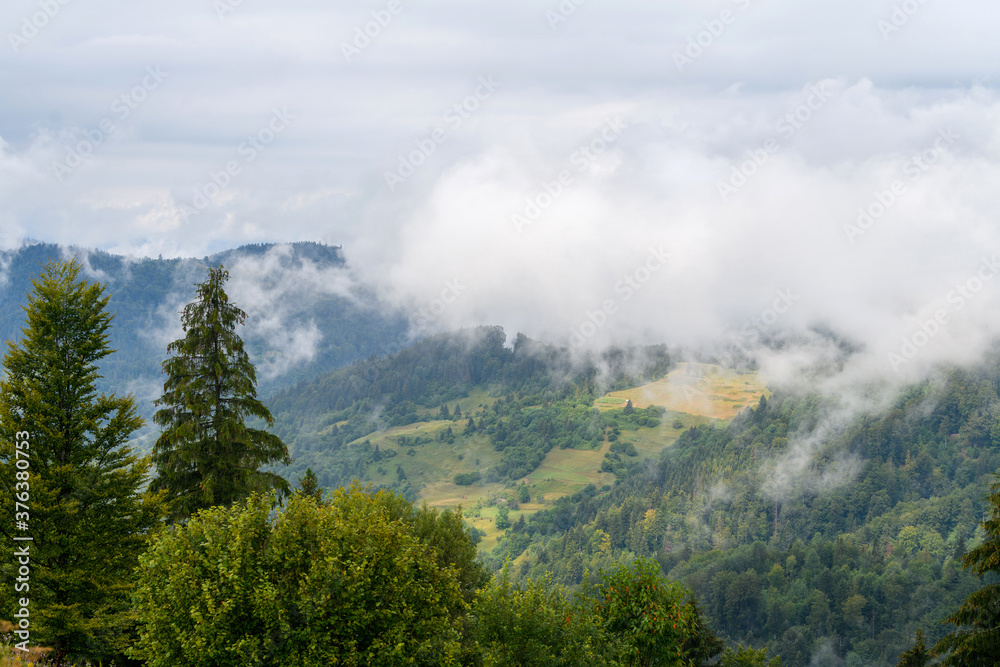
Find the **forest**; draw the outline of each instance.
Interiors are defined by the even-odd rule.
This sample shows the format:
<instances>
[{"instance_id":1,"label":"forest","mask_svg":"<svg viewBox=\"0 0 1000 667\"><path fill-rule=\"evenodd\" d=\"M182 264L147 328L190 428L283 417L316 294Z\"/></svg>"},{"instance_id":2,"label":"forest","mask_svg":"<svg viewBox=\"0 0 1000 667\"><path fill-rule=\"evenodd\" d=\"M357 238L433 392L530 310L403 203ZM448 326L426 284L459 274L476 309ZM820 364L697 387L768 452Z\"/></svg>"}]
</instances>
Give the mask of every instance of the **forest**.
<instances>
[{"instance_id":1,"label":"forest","mask_svg":"<svg viewBox=\"0 0 1000 667\"><path fill-rule=\"evenodd\" d=\"M17 598L13 584L0 592L10 649L30 626L54 664L244 665L393 664L516 665L844 665L978 664L995 654L997 563L1000 535L1000 354L973 368L948 367L896 395L890 406L852 412L839 429L825 426L844 407L833 397L775 386L754 389L752 365L730 371L665 346L612 348L585 356L491 326L443 334L281 387L260 401L253 359L239 334L248 317L222 289L230 274L213 267L181 313L182 337L168 345L163 394L153 404L159 436L147 455L134 437L144 423L134 396L98 391L103 359L113 358L114 294L88 277L81 262L48 261L29 289L23 329L7 347L0 405L0 504L19 520L3 534L14 541L30 524L37 532L28 551L10 552L0 567L12 583L29 554L32 598ZM697 387L725 380L759 399L730 418L701 416L646 400L668 378Z\"/></svg>"},{"instance_id":2,"label":"forest","mask_svg":"<svg viewBox=\"0 0 1000 667\"><path fill-rule=\"evenodd\" d=\"M492 467L461 480L469 485L501 481L506 487L505 507L517 507L519 480L532 472L553 447L589 450L611 441L601 469L616 474L612 485L587 486L534 513L503 512L513 518L486 559L494 571L509 563L513 581L553 581L571 588L592 584L601 570L634 558L655 558L666 576L694 590L712 627L730 642L767 649L788 665L807 665L822 655L849 665L890 665L913 644L918 629L933 644L950 631L944 621L983 581L962 566L962 556L983 542L988 488L1000 464L1000 365L996 358L976 369L945 368L933 379L905 390L885 412L856 415L849 427L830 436L813 454L801 477L773 489L773 470L792 443L813 432L837 407L830 398L776 389L730 422L691 426L654 457L640 457L632 444L640 434L670 429L662 408L597 411L592 406L603 390L641 384L672 368L667 350L632 352L647 365L639 372L587 372L545 385L518 356L525 339L508 352L490 330L483 347L441 360L450 337L422 342L397 360L383 360L371 393L350 407L324 414L324 408L349 405L341 393L318 391L315 383L285 390L273 401L281 430L293 422L299 433L309 434L308 415L314 414L330 439L289 433L289 443L333 486L368 477L375 463L363 437L381 428L422 420L441 422L440 402L453 401L481 380L497 398L491 405L452 419L451 438L484 436L501 457ZM351 413L370 414L370 400L381 400L389 387L408 393L392 395L385 405L407 406L404 412L382 411L383 423L354 428ZM431 369L446 369L460 380L438 389ZM415 499L419 496L403 476L386 485ZM373 371L360 364L319 382ZM498 365L492 376L474 374L489 361ZM540 358L558 360L556 350ZM296 403L334 399L340 403Z\"/></svg>"}]
</instances>

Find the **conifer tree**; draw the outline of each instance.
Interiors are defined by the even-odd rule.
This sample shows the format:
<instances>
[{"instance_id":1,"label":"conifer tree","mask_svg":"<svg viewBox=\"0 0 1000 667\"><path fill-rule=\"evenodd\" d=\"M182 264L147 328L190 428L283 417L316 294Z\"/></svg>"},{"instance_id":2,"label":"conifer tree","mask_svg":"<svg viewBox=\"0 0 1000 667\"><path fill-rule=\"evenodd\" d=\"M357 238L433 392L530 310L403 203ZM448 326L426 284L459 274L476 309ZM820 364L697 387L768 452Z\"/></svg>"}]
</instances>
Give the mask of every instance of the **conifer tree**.
<instances>
[{"instance_id":1,"label":"conifer tree","mask_svg":"<svg viewBox=\"0 0 1000 667\"><path fill-rule=\"evenodd\" d=\"M990 583L969 595L964 604L945 621L958 627L944 638L934 647L934 653L943 656L942 665L1000 665L1000 583ZM981 577L989 573L1000 574L1000 481L995 481L990 486L991 493L986 500L992 514L981 523L986 533L985 541L962 557L963 566Z\"/></svg>"},{"instance_id":2,"label":"conifer tree","mask_svg":"<svg viewBox=\"0 0 1000 667\"><path fill-rule=\"evenodd\" d=\"M264 465L291 462L286 445L274 434L247 426L247 418L257 418L271 426L274 420L269 410L257 399L255 369L236 330L246 320L246 313L230 302L223 287L229 273L221 266L209 269L208 279L197 286L197 299L184 308L181 318L185 337L170 343L167 350L174 355L162 363L167 379L153 420L164 429L153 448L153 459L158 471L151 488L167 490L171 521L185 521L198 510L217 505L228 506L246 498L254 492L263 493L275 488L282 496L291 492L288 482L275 473L259 470Z\"/></svg>"},{"instance_id":3,"label":"conifer tree","mask_svg":"<svg viewBox=\"0 0 1000 667\"><path fill-rule=\"evenodd\" d=\"M918 629L915 634L915 643L913 647L899 656L897 667L925 667L933 657L926 647L923 632Z\"/></svg>"},{"instance_id":4,"label":"conifer tree","mask_svg":"<svg viewBox=\"0 0 1000 667\"><path fill-rule=\"evenodd\" d=\"M103 286L80 279L81 265L74 260L45 264L27 297L26 322L18 341L8 343L0 386L0 515L0 533L8 546L0 563L4 577L2 618L13 618L20 610L21 597L29 600L30 644L54 647L56 661L109 658L124 648L116 640L129 627L128 594L133 585L132 574L152 530L162 518L162 499L142 490L151 466L148 458L138 458L126 444L132 433L143 425L131 397L97 393L98 363L111 353L108 334L112 319ZM14 593L14 581L21 564L31 570L20 592Z\"/></svg>"},{"instance_id":5,"label":"conifer tree","mask_svg":"<svg viewBox=\"0 0 1000 667\"><path fill-rule=\"evenodd\" d=\"M322 502L322 491L317 476L308 466L302 478L298 478L299 491L302 495L313 498L318 503Z\"/></svg>"}]
</instances>

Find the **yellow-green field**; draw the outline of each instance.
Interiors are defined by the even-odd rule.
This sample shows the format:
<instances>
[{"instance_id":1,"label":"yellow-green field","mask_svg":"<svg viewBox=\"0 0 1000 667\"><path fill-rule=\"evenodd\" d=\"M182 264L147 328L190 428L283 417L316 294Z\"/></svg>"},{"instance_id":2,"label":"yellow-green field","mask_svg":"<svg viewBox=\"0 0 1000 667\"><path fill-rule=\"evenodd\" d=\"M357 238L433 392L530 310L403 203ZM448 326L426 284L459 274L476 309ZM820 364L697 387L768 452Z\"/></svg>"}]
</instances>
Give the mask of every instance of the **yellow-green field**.
<instances>
[{"instance_id":1,"label":"yellow-green field","mask_svg":"<svg viewBox=\"0 0 1000 667\"><path fill-rule=\"evenodd\" d=\"M624 407L629 399L637 409L657 405L671 411L729 421L747 407L755 405L767 390L757 374L740 374L716 365L681 362L677 368L661 380L628 390L609 393L595 404L600 410Z\"/></svg>"},{"instance_id":2,"label":"yellow-green field","mask_svg":"<svg viewBox=\"0 0 1000 667\"><path fill-rule=\"evenodd\" d=\"M482 407L490 407L496 402L497 398L489 395L488 392L482 389L476 389L469 392L469 396L448 402L447 406L450 412L453 411L456 404L460 406L464 420L474 413ZM435 408L417 410L417 413L423 416L428 415L436 415L440 412L440 407Z\"/></svg>"},{"instance_id":3,"label":"yellow-green field","mask_svg":"<svg viewBox=\"0 0 1000 667\"><path fill-rule=\"evenodd\" d=\"M532 496L551 502L561 496L571 494L590 483L599 488L606 484L612 484L616 478L613 473L599 472L603 458L609 447L609 443L604 442L600 450L552 449L546 456L539 467L527 477Z\"/></svg>"},{"instance_id":4,"label":"yellow-green field","mask_svg":"<svg viewBox=\"0 0 1000 667\"><path fill-rule=\"evenodd\" d=\"M708 417L678 412L668 412L663 416L660 427L635 431L622 432L622 441L633 443L640 458L656 458L661 450L674 443L685 430L694 426L699 426L711 424L714 420ZM675 422L680 422L680 428L675 427Z\"/></svg>"},{"instance_id":5,"label":"yellow-green field","mask_svg":"<svg viewBox=\"0 0 1000 667\"><path fill-rule=\"evenodd\" d=\"M471 523L486 533L479 546L483 550L492 549L501 533L495 526L496 507L476 507L478 502L496 494L509 493L512 489L501 483L460 486L451 482L456 474L479 471L484 475L500 458L485 435L464 436L466 417L497 400L478 390L466 398L448 403L449 411L458 403L464 416L461 421L437 420L393 428L361 438L384 450L393 449L398 455L369 467L370 479L377 484L389 484L397 479L396 466L401 466L411 485L429 505L441 507L461 506ZM637 409L657 405L668 409L658 427L621 432L621 441L633 443L640 458L655 458L663 448L671 445L688 428L731 419L745 408L756 404L760 396L769 393L757 374L740 374L709 364L683 363L663 379L630 390L615 392L595 400L595 407L602 410L622 409L630 399ZM550 506L560 497L574 493L591 483L598 488L615 482L615 474L600 472L601 463L611 444L605 441L599 450L553 449L527 478L532 501L509 513L512 522ZM431 438L431 442L413 447L414 456L405 455L410 447L398 445L399 437L421 437ZM450 425L456 437L452 444L437 439ZM438 413L435 409L425 411L426 417Z\"/></svg>"},{"instance_id":6,"label":"yellow-green field","mask_svg":"<svg viewBox=\"0 0 1000 667\"><path fill-rule=\"evenodd\" d=\"M396 466L401 466L413 489L420 489L426 485L452 479L456 474L478 471L484 472L500 459L500 453L494 450L486 436L458 437L451 444L437 439L450 426L456 435L463 433L465 423L440 420L392 428L382 432L370 434L350 445L367 440L382 450L391 449L397 451L397 456L370 466L371 480L377 484L387 484L397 479ZM414 456L405 455L411 447L398 445L399 436L410 438L421 436L431 438L432 442L413 447ZM385 472L378 472L379 464Z\"/></svg>"}]
</instances>

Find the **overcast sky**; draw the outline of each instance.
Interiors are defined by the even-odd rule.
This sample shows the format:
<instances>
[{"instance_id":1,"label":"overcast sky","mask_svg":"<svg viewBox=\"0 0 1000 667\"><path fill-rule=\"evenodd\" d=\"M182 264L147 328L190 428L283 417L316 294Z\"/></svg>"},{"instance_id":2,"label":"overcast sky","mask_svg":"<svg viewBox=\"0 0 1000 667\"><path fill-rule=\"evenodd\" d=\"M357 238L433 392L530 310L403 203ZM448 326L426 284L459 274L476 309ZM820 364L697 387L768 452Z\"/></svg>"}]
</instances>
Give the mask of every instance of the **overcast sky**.
<instances>
[{"instance_id":1,"label":"overcast sky","mask_svg":"<svg viewBox=\"0 0 1000 667\"><path fill-rule=\"evenodd\" d=\"M857 365L902 377L935 363L974 359L1000 329L1000 273L998 85L1000 7L993 2L925 0L720 0L716 2L381 2L328 2L240 0L5 0L0 18L0 247L15 248L28 238L147 256L199 256L247 242L318 241L341 245L360 278L383 287L386 297L425 311L430 328L492 323L584 347L622 339L690 344L720 338L751 347L765 337L793 336L804 355L831 354L830 333L862 350Z\"/></svg>"}]
</instances>

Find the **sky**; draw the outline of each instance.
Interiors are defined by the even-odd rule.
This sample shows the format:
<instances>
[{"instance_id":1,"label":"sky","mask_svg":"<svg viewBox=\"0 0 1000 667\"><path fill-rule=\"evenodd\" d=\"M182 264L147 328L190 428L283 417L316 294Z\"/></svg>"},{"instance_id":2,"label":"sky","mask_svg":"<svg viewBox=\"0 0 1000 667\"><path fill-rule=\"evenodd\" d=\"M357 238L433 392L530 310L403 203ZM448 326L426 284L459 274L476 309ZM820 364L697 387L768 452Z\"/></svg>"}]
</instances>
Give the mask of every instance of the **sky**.
<instances>
[{"instance_id":1,"label":"sky","mask_svg":"<svg viewBox=\"0 0 1000 667\"><path fill-rule=\"evenodd\" d=\"M926 0L726 0L682 3L515 0L499 3L387 0L347 2L196 0L6 0L0 17L0 249L35 240L141 256L200 256L245 243L311 241L342 245L356 280L377 286L387 301L413 309L428 330L488 323L584 349L621 341L725 345L757 350L770 373L790 379L820 365L838 369L829 382L907 381L925 375L939 364L975 362L1000 332L1000 187L1000 112L996 2Z\"/></svg>"}]
</instances>

